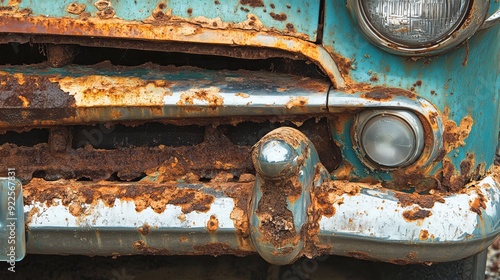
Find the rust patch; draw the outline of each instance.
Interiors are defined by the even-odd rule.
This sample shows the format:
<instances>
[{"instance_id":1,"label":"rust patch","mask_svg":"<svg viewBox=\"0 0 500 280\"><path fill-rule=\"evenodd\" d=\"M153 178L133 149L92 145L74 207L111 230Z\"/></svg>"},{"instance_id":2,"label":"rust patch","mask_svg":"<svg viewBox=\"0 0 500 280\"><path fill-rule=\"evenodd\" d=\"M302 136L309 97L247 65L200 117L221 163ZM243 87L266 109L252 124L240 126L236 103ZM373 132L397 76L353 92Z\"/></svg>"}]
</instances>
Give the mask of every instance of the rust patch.
<instances>
[{"instance_id":1,"label":"rust patch","mask_svg":"<svg viewBox=\"0 0 500 280\"><path fill-rule=\"evenodd\" d=\"M469 44L467 39L465 42L465 53L464 58L462 62L462 66L465 67L467 65L468 61L469 49Z\"/></svg>"},{"instance_id":2,"label":"rust patch","mask_svg":"<svg viewBox=\"0 0 500 280\"><path fill-rule=\"evenodd\" d=\"M98 11L96 14L99 18L104 19L110 19L114 17L116 13L113 7L108 7L101 11Z\"/></svg>"},{"instance_id":3,"label":"rust patch","mask_svg":"<svg viewBox=\"0 0 500 280\"><path fill-rule=\"evenodd\" d=\"M289 32L291 32L295 33L296 31L296 30L293 24L292 23L288 23L287 22L286 27Z\"/></svg>"},{"instance_id":4,"label":"rust patch","mask_svg":"<svg viewBox=\"0 0 500 280\"><path fill-rule=\"evenodd\" d=\"M146 223L145 223L137 229L140 234L145 236L149 234L151 230L151 227Z\"/></svg>"},{"instance_id":5,"label":"rust patch","mask_svg":"<svg viewBox=\"0 0 500 280\"><path fill-rule=\"evenodd\" d=\"M393 88L377 87L375 87L368 92L362 95L363 98L379 101L387 101L392 99L397 96L403 96L411 99L415 99L416 98L416 94L410 91L405 90L401 89Z\"/></svg>"},{"instance_id":6,"label":"rust patch","mask_svg":"<svg viewBox=\"0 0 500 280\"><path fill-rule=\"evenodd\" d=\"M377 82L379 79L377 74L376 73L374 74L370 77L370 81L375 82Z\"/></svg>"},{"instance_id":7,"label":"rust patch","mask_svg":"<svg viewBox=\"0 0 500 280\"><path fill-rule=\"evenodd\" d=\"M269 13L269 14L274 20L279 21L286 21L287 17L288 16L284 13L283 12L279 14L277 14L273 12Z\"/></svg>"},{"instance_id":8,"label":"rust patch","mask_svg":"<svg viewBox=\"0 0 500 280\"><path fill-rule=\"evenodd\" d=\"M308 101L308 98L306 97L296 97L287 102L285 105L286 108L289 109L293 107L301 107L306 105Z\"/></svg>"},{"instance_id":9,"label":"rust patch","mask_svg":"<svg viewBox=\"0 0 500 280\"><path fill-rule=\"evenodd\" d=\"M77 202L72 202L68 207L68 212L69 210L70 214L76 217L80 217L83 213L84 208L82 207L81 203Z\"/></svg>"},{"instance_id":10,"label":"rust patch","mask_svg":"<svg viewBox=\"0 0 500 280\"><path fill-rule=\"evenodd\" d=\"M111 4L109 0L99 0L94 3L94 6L99 10L97 11L102 11L109 7L111 7Z\"/></svg>"},{"instance_id":11,"label":"rust patch","mask_svg":"<svg viewBox=\"0 0 500 280\"><path fill-rule=\"evenodd\" d=\"M157 213L162 213L165 209L167 204L180 206L183 213L189 213L193 211L205 212L209 210L211 204L214 200L213 196L193 189L181 188L175 187L175 183L169 184L115 184L107 182L95 183L82 183L71 181L60 180L50 185L45 181L41 179L33 179L30 183L26 185L23 194L27 206L35 201L44 203L48 206L52 205L55 199L60 199L62 204L69 207L72 214L79 217L82 213L82 204L88 204L93 205L102 200L110 205L117 199L135 202L136 208L138 212L150 207Z\"/></svg>"},{"instance_id":12,"label":"rust patch","mask_svg":"<svg viewBox=\"0 0 500 280\"><path fill-rule=\"evenodd\" d=\"M426 230L420 230L420 234L419 236L420 240L424 240L424 241L428 239L429 237L429 232Z\"/></svg>"},{"instance_id":13,"label":"rust patch","mask_svg":"<svg viewBox=\"0 0 500 280\"><path fill-rule=\"evenodd\" d=\"M257 7L263 7L265 6L263 1L261 0L239 0L240 4L243 5L249 6L254 8Z\"/></svg>"},{"instance_id":14,"label":"rust patch","mask_svg":"<svg viewBox=\"0 0 500 280\"><path fill-rule=\"evenodd\" d=\"M402 207L405 207L410 206L415 204L420 206L424 208L432 208L436 202L443 203L445 202L444 198L443 198L439 195L435 194L423 195L417 193L407 194L409 193L397 192L396 191L395 195Z\"/></svg>"},{"instance_id":15,"label":"rust patch","mask_svg":"<svg viewBox=\"0 0 500 280\"><path fill-rule=\"evenodd\" d=\"M352 66L352 60L345 57L344 57L338 53L334 52L331 48L327 48L332 56L337 65L338 68L341 73L341 74L346 81L350 81L350 80L349 76L348 76Z\"/></svg>"},{"instance_id":16,"label":"rust patch","mask_svg":"<svg viewBox=\"0 0 500 280\"><path fill-rule=\"evenodd\" d=\"M449 153L453 150L460 147L465 145L464 140L468 137L473 125L473 120L471 116L466 116L463 118L458 126L454 121L449 118L450 113L449 108L445 108L443 116L443 121L444 131L443 135L444 147L446 153Z\"/></svg>"},{"instance_id":17,"label":"rust patch","mask_svg":"<svg viewBox=\"0 0 500 280\"><path fill-rule=\"evenodd\" d=\"M136 242L135 240L132 246L137 250L141 252L141 254L150 255L173 255L169 250L165 249L164 248L160 249L149 247L149 246L145 241L141 240L137 240Z\"/></svg>"},{"instance_id":18,"label":"rust patch","mask_svg":"<svg viewBox=\"0 0 500 280\"><path fill-rule=\"evenodd\" d=\"M61 45L47 44L46 47L47 61L48 65L54 68L58 68L72 63L75 56L77 52L76 46L72 45Z\"/></svg>"},{"instance_id":19,"label":"rust patch","mask_svg":"<svg viewBox=\"0 0 500 280\"><path fill-rule=\"evenodd\" d=\"M194 105L195 100L199 100L207 102L210 108L214 109L223 105L223 98L219 95L220 89L215 87L211 87L203 89L191 89L181 94L180 99L177 104L182 106L187 105Z\"/></svg>"},{"instance_id":20,"label":"rust patch","mask_svg":"<svg viewBox=\"0 0 500 280\"><path fill-rule=\"evenodd\" d=\"M79 15L86 10L86 5L82 3L83 4L80 4L76 2L73 2L69 4L66 9L67 12L72 14Z\"/></svg>"},{"instance_id":21,"label":"rust patch","mask_svg":"<svg viewBox=\"0 0 500 280\"><path fill-rule=\"evenodd\" d=\"M47 77L25 76L21 75L13 76L0 73L0 84L2 87L2 93L0 96L0 108L5 108L0 111L0 118L3 122L7 122L10 126L14 126L18 123L28 120L39 120L37 121L62 119L74 116L76 113L75 105L76 101L74 97L61 90L57 84L52 82ZM30 106L30 110L21 110L27 102Z\"/></svg>"},{"instance_id":22,"label":"rust patch","mask_svg":"<svg viewBox=\"0 0 500 280\"><path fill-rule=\"evenodd\" d=\"M247 251L236 249L231 248L231 247L228 243L216 242L214 243L210 243L203 245L193 245L193 249L197 251L196 254L203 255L218 256L225 255L246 256L254 254L254 252Z\"/></svg>"},{"instance_id":23,"label":"rust patch","mask_svg":"<svg viewBox=\"0 0 500 280\"><path fill-rule=\"evenodd\" d=\"M441 190L448 191L456 192L463 188L466 184L470 182L475 172L477 177L485 171L481 169L481 165L478 165L477 170L474 170L473 167L475 163L475 158L474 154L469 153L466 158L460 164L460 173L457 172L453 164L450 159L446 158L442 159L442 168L441 172L436 175L441 181Z\"/></svg>"},{"instance_id":24,"label":"rust patch","mask_svg":"<svg viewBox=\"0 0 500 280\"><path fill-rule=\"evenodd\" d=\"M233 198L235 205L230 215L238 236L239 248L249 251L254 251L253 244L250 239L248 214L250 201L254 185L255 177L251 174L242 174L240 177L240 182L230 184L224 189L224 193L229 197Z\"/></svg>"},{"instance_id":25,"label":"rust patch","mask_svg":"<svg viewBox=\"0 0 500 280\"><path fill-rule=\"evenodd\" d=\"M355 183L343 180L331 180L333 181L324 182L321 186L314 189L314 198L311 203L320 216L332 217L335 213L335 204L340 205L343 203L343 199L341 196L344 194L350 195L354 195L358 194L361 188L362 183Z\"/></svg>"},{"instance_id":26,"label":"rust patch","mask_svg":"<svg viewBox=\"0 0 500 280\"><path fill-rule=\"evenodd\" d=\"M292 182L292 180L272 182L268 180L261 186L262 196L259 202L256 213L261 221L259 228L262 235L262 241L273 244L275 248L282 247L286 244L297 244L299 240L300 235L298 235L295 226L292 212L287 208L289 196L299 196L301 193L301 188L299 182Z\"/></svg>"},{"instance_id":27,"label":"rust patch","mask_svg":"<svg viewBox=\"0 0 500 280\"><path fill-rule=\"evenodd\" d=\"M482 215L481 209L486 209L486 203L487 201L483 194L480 190L476 190L478 197L477 197L472 201L469 202L470 208L470 210L478 214L478 215Z\"/></svg>"},{"instance_id":28,"label":"rust patch","mask_svg":"<svg viewBox=\"0 0 500 280\"><path fill-rule=\"evenodd\" d=\"M384 187L402 191L403 190L409 190L413 187L417 193L425 192L429 191L433 189L438 189L441 183L436 179L432 177L427 177L425 174L425 170L418 169L402 169L394 171L394 180L390 181L384 181L382 184Z\"/></svg>"},{"instance_id":29,"label":"rust patch","mask_svg":"<svg viewBox=\"0 0 500 280\"><path fill-rule=\"evenodd\" d=\"M207 223L207 228L209 232L215 232L218 228L219 223L217 217L215 215L211 215L209 221Z\"/></svg>"},{"instance_id":30,"label":"rust patch","mask_svg":"<svg viewBox=\"0 0 500 280\"><path fill-rule=\"evenodd\" d=\"M247 94L239 92L240 93L237 93L234 95L242 98L247 98L251 97Z\"/></svg>"},{"instance_id":31,"label":"rust patch","mask_svg":"<svg viewBox=\"0 0 500 280\"><path fill-rule=\"evenodd\" d=\"M403 217L408 221L412 221L421 220L431 216L432 214L432 212L428 210L422 209L418 207L414 207L413 209L407 210L403 212Z\"/></svg>"}]
</instances>

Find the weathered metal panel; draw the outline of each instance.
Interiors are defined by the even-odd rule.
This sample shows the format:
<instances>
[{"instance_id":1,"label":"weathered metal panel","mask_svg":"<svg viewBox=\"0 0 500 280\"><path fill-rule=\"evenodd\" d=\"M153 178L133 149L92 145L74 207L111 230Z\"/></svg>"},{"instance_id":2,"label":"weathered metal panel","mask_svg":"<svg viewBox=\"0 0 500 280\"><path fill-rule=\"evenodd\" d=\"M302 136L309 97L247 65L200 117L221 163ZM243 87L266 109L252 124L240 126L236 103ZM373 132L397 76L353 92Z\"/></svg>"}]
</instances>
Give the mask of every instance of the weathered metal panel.
<instances>
[{"instance_id":1,"label":"weathered metal panel","mask_svg":"<svg viewBox=\"0 0 500 280\"><path fill-rule=\"evenodd\" d=\"M369 85L373 87L395 87L408 90L421 97L425 98L438 108L445 120L445 161L452 163L454 176L461 174L460 165L473 155L475 159L472 169L489 168L493 162L494 150L498 140L499 112L499 103L500 81L499 77L500 45L500 25L479 32L458 48L438 56L428 57L404 57L388 53L371 44L363 36L352 19L345 1L325 1L325 19L323 45L334 57L348 86L354 89ZM499 2L491 1L491 13L497 10L500 6ZM443 165L450 165L443 161ZM436 172L440 166L436 166Z\"/></svg>"},{"instance_id":2,"label":"weathered metal panel","mask_svg":"<svg viewBox=\"0 0 500 280\"><path fill-rule=\"evenodd\" d=\"M16 126L43 125L130 120L142 120L162 118L182 118L191 117L298 114L326 113L327 94L331 83L327 80L298 77L284 74L246 71L211 71L192 68L158 67L149 68L145 66L120 69L102 65L98 67L71 66L60 69L45 68L37 69L25 67L0 67L0 83L4 86L0 102L1 126L8 127Z\"/></svg>"},{"instance_id":3,"label":"weathered metal panel","mask_svg":"<svg viewBox=\"0 0 500 280\"><path fill-rule=\"evenodd\" d=\"M132 183L50 182L35 180L25 186L24 193L28 235L27 244L28 253L104 255L142 254L245 255L255 253L255 248L250 240L249 219L253 213L249 205L254 183L253 179L240 182L218 182L191 184L174 182L159 184L155 187L147 182ZM484 250L500 231L500 193L496 179L487 176L476 186L456 194L419 195L382 190L379 185L333 181L327 181L311 187L311 202L307 210L308 216L307 227L303 228L300 238L306 246L300 251L300 255L313 256L324 254L335 254L398 263L438 262L458 260ZM153 199L161 194L160 200Z\"/></svg>"},{"instance_id":4,"label":"weathered metal panel","mask_svg":"<svg viewBox=\"0 0 500 280\"><path fill-rule=\"evenodd\" d=\"M154 1L148 0L144 1L126 0L72 1L68 0L60 1L34 0L28 1L15 1L17 5L11 5L20 10L29 9L31 16L40 16L54 18L64 17L77 19L85 16L105 19L122 19L126 21L147 22L152 19L160 19L165 22L173 18L180 18L195 22L217 22L211 28L222 28L224 24L237 24L246 21L252 17L256 23L253 27L258 29L258 25L262 25L269 29L286 32L292 32L306 37L312 41L316 40L320 11L320 1L296 0L291 1L285 0L229 0L221 1L205 0L191 1L187 0L173 1ZM64 35L71 35L70 32Z\"/></svg>"}]
</instances>

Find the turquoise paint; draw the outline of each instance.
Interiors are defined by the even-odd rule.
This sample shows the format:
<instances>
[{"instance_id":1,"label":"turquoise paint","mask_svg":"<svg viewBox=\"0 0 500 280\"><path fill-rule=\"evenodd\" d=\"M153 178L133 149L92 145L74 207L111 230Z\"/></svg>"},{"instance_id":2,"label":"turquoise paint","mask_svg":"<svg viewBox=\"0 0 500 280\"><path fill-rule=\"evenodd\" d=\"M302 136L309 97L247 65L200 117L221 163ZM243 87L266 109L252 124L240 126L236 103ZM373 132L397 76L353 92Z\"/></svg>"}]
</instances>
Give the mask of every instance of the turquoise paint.
<instances>
[{"instance_id":1,"label":"turquoise paint","mask_svg":"<svg viewBox=\"0 0 500 280\"><path fill-rule=\"evenodd\" d=\"M109 0L116 13L116 17L129 21L141 21L150 17L155 8L162 2L166 4L165 12L171 8L172 15L188 19L200 16L207 18L215 18L219 17L224 22L240 23L247 20L247 15L252 14L256 16L262 23L266 27L284 31L288 31L287 24L293 24L293 28L299 33L306 34L311 41L316 41L317 26L319 21L320 7L320 0L263 0L263 6L259 7L252 7L248 5L242 5L239 0L223 0L217 1L221 4L216 4L214 0L199 0L195 1L183 0L172 1L132 0ZM20 9L27 8L31 9L34 16L62 17L78 17L77 15L73 15L66 12L66 8L70 3L75 2L86 5L86 12L90 12L94 16L98 10L93 4L97 1L87 0L81 0L77 1L67 0L24 0L19 5ZM285 21L275 20L271 15L271 13L278 15L282 13L287 16Z\"/></svg>"},{"instance_id":2,"label":"turquoise paint","mask_svg":"<svg viewBox=\"0 0 500 280\"><path fill-rule=\"evenodd\" d=\"M499 104L500 84L499 73L500 25L478 32L468 42L469 49L468 54L465 45L441 55L427 58L420 58L416 61L409 58L391 54L369 43L357 28L357 24L353 20L344 0L325 1L325 21L323 39L323 45L344 57L351 59L354 63L350 75L355 82L367 83L377 86L397 87L409 90L413 87L416 94L428 100L443 112L445 107L450 109L450 118L458 124L466 115L470 115L474 121L469 137L465 141L466 145L453 151L448 155L457 169L469 152L475 154L476 164L483 163L488 167L492 164L498 137L499 117ZM492 1L490 11L495 11L499 8L500 4ZM375 73L378 77L378 81L369 80ZM414 86L417 80L423 81L421 86ZM467 59L466 66L461 65Z\"/></svg>"}]
</instances>

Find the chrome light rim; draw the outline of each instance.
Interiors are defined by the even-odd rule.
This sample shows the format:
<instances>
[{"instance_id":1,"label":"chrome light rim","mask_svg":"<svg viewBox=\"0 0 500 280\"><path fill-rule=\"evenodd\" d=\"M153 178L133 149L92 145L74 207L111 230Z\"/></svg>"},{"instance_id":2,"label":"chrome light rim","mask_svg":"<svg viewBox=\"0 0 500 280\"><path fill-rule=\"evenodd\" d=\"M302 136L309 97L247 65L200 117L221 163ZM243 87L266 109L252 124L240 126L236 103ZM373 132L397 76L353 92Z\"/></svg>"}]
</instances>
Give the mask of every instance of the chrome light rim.
<instances>
[{"instance_id":1,"label":"chrome light rim","mask_svg":"<svg viewBox=\"0 0 500 280\"><path fill-rule=\"evenodd\" d=\"M422 155L425 143L424 136L425 133L423 125L416 114L410 111L402 110L367 110L360 112L357 116L355 126L356 135L354 140L358 149L354 149L357 151L359 158L363 161L365 165L371 168L381 170L392 170L409 166L417 162ZM371 158L365 150L364 145L362 142L362 133L364 133L366 126L372 119L387 116L396 118L406 123L412 131L415 142L415 146L411 154L407 157L405 161L397 165L391 166L382 164Z\"/></svg>"},{"instance_id":2,"label":"chrome light rim","mask_svg":"<svg viewBox=\"0 0 500 280\"><path fill-rule=\"evenodd\" d=\"M367 39L375 45L384 50L391 53L406 56L426 56L435 55L446 51L456 47L474 35L481 27L487 16L489 5L489 0L471 0L470 6L460 24L459 24L444 37L434 44L420 47L415 47L405 46L394 42L380 35L372 26L365 15L363 8L362 0L348 0L348 4L353 20L357 23L363 34Z\"/></svg>"}]
</instances>

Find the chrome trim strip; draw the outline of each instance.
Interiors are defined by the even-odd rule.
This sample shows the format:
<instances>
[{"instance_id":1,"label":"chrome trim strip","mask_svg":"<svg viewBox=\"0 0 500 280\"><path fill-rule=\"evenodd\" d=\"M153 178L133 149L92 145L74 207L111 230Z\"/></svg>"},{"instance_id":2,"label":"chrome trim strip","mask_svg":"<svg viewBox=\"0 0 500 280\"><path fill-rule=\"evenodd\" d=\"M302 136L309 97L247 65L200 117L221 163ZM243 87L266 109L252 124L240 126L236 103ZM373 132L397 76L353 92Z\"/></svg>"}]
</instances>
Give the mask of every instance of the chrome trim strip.
<instances>
[{"instance_id":1,"label":"chrome trim strip","mask_svg":"<svg viewBox=\"0 0 500 280\"><path fill-rule=\"evenodd\" d=\"M481 29L486 29L491 27L495 25L496 24L500 23L500 9L498 10L484 21L483 25L479 28Z\"/></svg>"}]
</instances>

